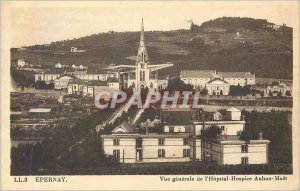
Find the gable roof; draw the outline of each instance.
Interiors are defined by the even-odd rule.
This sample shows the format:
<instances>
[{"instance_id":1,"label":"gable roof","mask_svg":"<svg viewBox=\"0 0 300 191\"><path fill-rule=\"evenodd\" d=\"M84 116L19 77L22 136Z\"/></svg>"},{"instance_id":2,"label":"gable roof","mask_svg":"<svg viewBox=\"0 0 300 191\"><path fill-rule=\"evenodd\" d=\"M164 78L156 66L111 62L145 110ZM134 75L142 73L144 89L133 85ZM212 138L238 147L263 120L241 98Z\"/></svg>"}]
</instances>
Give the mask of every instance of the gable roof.
<instances>
[{"instance_id":1,"label":"gable roof","mask_svg":"<svg viewBox=\"0 0 300 191\"><path fill-rule=\"evenodd\" d=\"M207 82L207 84L211 83L215 81L222 81L222 82L227 84L228 82L227 83L224 79L218 78L213 78Z\"/></svg>"},{"instance_id":2,"label":"gable roof","mask_svg":"<svg viewBox=\"0 0 300 191\"><path fill-rule=\"evenodd\" d=\"M187 77L192 78L211 78L214 76L212 75L216 73L216 71L214 70L181 70L180 76L182 77L180 78L189 78Z\"/></svg>"},{"instance_id":3,"label":"gable roof","mask_svg":"<svg viewBox=\"0 0 300 191\"><path fill-rule=\"evenodd\" d=\"M234 107L230 107L232 108L226 109L226 111L231 111L235 112L238 111L242 111Z\"/></svg>"},{"instance_id":4,"label":"gable roof","mask_svg":"<svg viewBox=\"0 0 300 191\"><path fill-rule=\"evenodd\" d=\"M117 131L123 130L124 133L133 133L135 130L134 126L129 124L127 121L123 121L122 123L112 130L112 133L121 133Z\"/></svg>"},{"instance_id":5,"label":"gable roof","mask_svg":"<svg viewBox=\"0 0 300 191\"><path fill-rule=\"evenodd\" d=\"M75 77L71 75L67 74L63 74L63 75L55 79L56 80L62 79L66 77L69 77L71 79L75 79Z\"/></svg>"}]
</instances>

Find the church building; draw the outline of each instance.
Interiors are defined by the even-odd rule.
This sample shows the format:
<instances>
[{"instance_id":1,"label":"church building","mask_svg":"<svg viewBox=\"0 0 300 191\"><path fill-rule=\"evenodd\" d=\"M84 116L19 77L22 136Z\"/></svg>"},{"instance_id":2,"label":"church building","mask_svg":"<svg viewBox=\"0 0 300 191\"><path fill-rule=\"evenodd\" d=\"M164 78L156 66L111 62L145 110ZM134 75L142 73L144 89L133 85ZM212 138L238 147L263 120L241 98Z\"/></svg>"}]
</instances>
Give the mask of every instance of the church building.
<instances>
[{"instance_id":1,"label":"church building","mask_svg":"<svg viewBox=\"0 0 300 191\"><path fill-rule=\"evenodd\" d=\"M142 21L141 31L140 38L140 42L137 54L136 63L135 65L120 65L112 67L113 69L123 71L119 73L123 74L121 78L123 88L127 88L132 87L135 91L139 91L142 89L148 89L151 91L157 91L166 88L168 84L168 77L159 77L157 71L161 69L173 66L174 65L170 63L155 65L151 65L148 54L146 49L143 20Z\"/></svg>"}]
</instances>

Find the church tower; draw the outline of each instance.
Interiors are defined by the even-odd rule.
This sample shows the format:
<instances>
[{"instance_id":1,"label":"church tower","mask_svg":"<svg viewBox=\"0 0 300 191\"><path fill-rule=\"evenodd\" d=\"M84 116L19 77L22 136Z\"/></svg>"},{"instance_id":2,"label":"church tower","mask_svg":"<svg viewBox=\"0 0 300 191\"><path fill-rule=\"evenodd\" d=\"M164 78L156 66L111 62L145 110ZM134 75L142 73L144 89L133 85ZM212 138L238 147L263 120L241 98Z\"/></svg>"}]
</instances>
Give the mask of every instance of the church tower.
<instances>
[{"instance_id":1,"label":"church tower","mask_svg":"<svg viewBox=\"0 0 300 191\"><path fill-rule=\"evenodd\" d=\"M136 83L136 89L139 90L144 88L149 87L150 79L150 69L149 64L150 66L149 57L146 49L145 42L144 31L143 18L142 21L141 31L140 38L140 42L137 54L136 67L135 79Z\"/></svg>"}]
</instances>

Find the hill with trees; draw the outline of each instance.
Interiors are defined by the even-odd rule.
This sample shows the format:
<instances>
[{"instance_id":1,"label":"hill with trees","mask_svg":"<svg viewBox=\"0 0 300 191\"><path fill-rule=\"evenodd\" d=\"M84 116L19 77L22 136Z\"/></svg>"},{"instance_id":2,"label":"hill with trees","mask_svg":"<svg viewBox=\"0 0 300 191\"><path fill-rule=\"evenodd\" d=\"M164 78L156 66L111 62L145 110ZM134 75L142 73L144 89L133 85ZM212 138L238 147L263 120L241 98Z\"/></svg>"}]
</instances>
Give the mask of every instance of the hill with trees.
<instances>
[{"instance_id":1,"label":"hill with trees","mask_svg":"<svg viewBox=\"0 0 300 191\"><path fill-rule=\"evenodd\" d=\"M256 77L266 77L273 78L292 79L293 58L292 39L292 29L283 25L279 30L269 29L267 27L273 24L261 19L223 17L217 19L205 22L200 25L192 24L190 30L156 31L145 31L146 44L151 63L156 64L161 64L166 62L170 62L174 63L174 67L159 71L161 75L166 74L170 74L177 77L182 69L216 69L219 71L232 71L251 72L256 74ZM45 45L38 45L27 47L23 50L11 49L11 59L15 60L20 58L31 61L31 63L46 66L53 66L58 63L70 65L75 64L82 64L92 67L102 67L112 64L134 64L139 41L139 32L117 32L111 31L107 33L99 33L88 36L60 41ZM87 52L77 53L70 53L71 46ZM147 29L147 22L144 28Z\"/></svg>"}]
</instances>

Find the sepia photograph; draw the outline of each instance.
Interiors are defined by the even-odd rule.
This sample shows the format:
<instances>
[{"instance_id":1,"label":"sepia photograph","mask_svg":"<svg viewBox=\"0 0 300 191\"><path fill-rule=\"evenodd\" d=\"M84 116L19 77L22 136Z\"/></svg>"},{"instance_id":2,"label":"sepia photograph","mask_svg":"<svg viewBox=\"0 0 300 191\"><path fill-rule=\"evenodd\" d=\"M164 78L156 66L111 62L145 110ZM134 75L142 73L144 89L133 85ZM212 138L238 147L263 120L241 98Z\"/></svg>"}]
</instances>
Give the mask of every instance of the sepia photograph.
<instances>
[{"instance_id":1,"label":"sepia photograph","mask_svg":"<svg viewBox=\"0 0 300 191\"><path fill-rule=\"evenodd\" d=\"M145 178L149 175L157 175L156 182L186 184L185 190L189 190L188 184L206 185L213 183L234 184L235 182L252 184L280 184L282 189L289 182L294 181L293 188L298 188L298 138L298 91L299 49L299 26L298 1L242 2L213 1L169 2L165 1L149 2L72 2L35 2L28 3L22 2L1 2L1 20L8 18L2 29L1 54L7 54L1 62L1 91L8 94L1 93L1 104L7 105L1 114L1 156L8 155L2 160L1 168L5 170L5 177L11 177L12 188L24 189L22 185L27 184L38 189L34 184L53 184L75 184L75 177L83 190L88 188L78 181L82 177L93 176L99 185L110 183L110 187L97 188L123 190L114 184L120 179L125 186L127 177ZM136 187L132 184L125 187L139 190L155 188L150 186ZM2 175L0 187L6 181ZM223 189L218 186L211 186L210 189ZM257 189L246 186L246 190ZM110 182L104 182L106 176Z\"/></svg>"}]
</instances>

